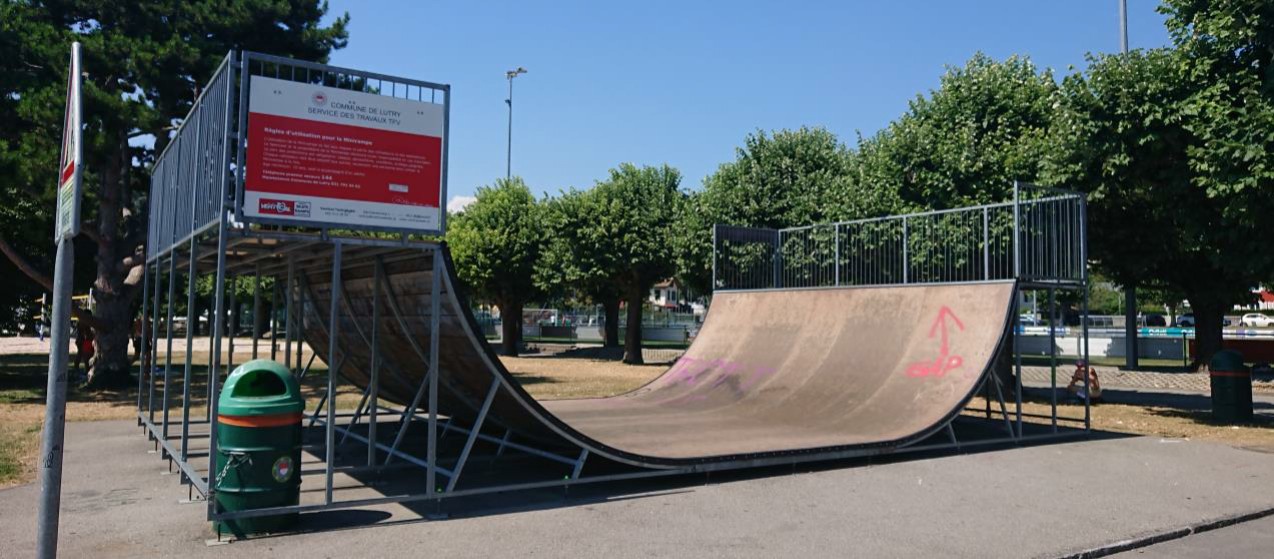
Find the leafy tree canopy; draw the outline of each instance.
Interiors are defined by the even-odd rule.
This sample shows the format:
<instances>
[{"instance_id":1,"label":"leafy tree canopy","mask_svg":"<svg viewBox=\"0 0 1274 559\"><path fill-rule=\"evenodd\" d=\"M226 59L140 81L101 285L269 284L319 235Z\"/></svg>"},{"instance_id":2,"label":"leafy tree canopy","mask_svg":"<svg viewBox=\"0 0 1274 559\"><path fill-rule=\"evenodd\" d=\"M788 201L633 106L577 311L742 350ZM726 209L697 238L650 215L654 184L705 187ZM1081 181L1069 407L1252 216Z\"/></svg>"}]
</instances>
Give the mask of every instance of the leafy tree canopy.
<instances>
[{"instance_id":1,"label":"leafy tree canopy","mask_svg":"<svg viewBox=\"0 0 1274 559\"><path fill-rule=\"evenodd\" d=\"M768 134L759 131L747 137L735 160L724 164L705 180L703 190L693 195L680 210L678 227L672 240L682 281L694 291L709 294L711 278L712 230L713 224L724 224L776 228L808 224L847 217L848 208L859 207L850 175L852 153L826 128L803 128L795 130L781 130Z\"/></svg>"},{"instance_id":2,"label":"leafy tree canopy","mask_svg":"<svg viewBox=\"0 0 1274 559\"><path fill-rule=\"evenodd\" d=\"M346 44L348 16L341 16L325 27L321 22L328 4L317 0L212 0L103 2L87 0L44 2L21 0L0 3L0 187L9 203L0 213L0 250L33 281L48 288L51 218L71 41L83 43L86 192L83 229L93 248L79 253L93 255L93 280L96 309L92 315L79 318L98 331L99 360L93 376L104 370L104 384L121 384L127 370L127 335L132 306L140 289L140 250L144 234L146 169L188 111L203 84L230 49L246 49L319 61Z\"/></svg>"},{"instance_id":3,"label":"leafy tree canopy","mask_svg":"<svg viewBox=\"0 0 1274 559\"><path fill-rule=\"evenodd\" d=\"M856 173L860 203L841 213L857 216L952 207L1009 200L1013 181L1037 178L1047 145L1045 140L1055 112L1056 83L1050 71L1038 71L1028 58L1012 57L1000 63L979 52L962 67L949 68L941 80L939 88L912 101L907 112L873 137L859 140Z\"/></svg>"},{"instance_id":4,"label":"leafy tree canopy","mask_svg":"<svg viewBox=\"0 0 1274 559\"><path fill-rule=\"evenodd\" d=\"M500 308L503 326L503 350L508 355L516 355L521 333L521 315L524 304L539 294L535 281L536 265L540 258L545 236L543 208L520 177L498 179L494 185L481 187L477 190L476 201L451 218L446 238L454 257L457 274L477 297L493 301Z\"/></svg>"}]
</instances>

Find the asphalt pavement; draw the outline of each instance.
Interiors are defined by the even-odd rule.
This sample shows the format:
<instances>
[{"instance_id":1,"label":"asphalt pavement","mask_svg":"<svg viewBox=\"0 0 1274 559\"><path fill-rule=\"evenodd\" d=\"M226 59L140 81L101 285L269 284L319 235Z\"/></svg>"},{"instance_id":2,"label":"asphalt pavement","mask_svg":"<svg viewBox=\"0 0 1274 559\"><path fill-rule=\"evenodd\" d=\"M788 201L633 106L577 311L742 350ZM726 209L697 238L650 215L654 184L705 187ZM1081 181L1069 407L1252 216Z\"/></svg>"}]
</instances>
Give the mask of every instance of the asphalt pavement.
<instances>
[{"instance_id":1,"label":"asphalt pavement","mask_svg":"<svg viewBox=\"0 0 1274 559\"><path fill-rule=\"evenodd\" d=\"M402 557L428 554L453 557L601 556L616 557L762 557L785 556L824 557L1057 557L1225 517L1274 508L1274 455L1209 443L1144 437L1117 437L906 460L864 461L619 484L495 496L469 504L378 507L370 510L313 513L304 517L303 533L206 546L212 534L202 504L177 504L186 494L132 422L71 423L68 427L60 549L65 557ZM0 544L5 556L22 557L34 553L37 484L0 490ZM343 481L337 499L376 496L375 488L347 488ZM450 519L429 520L437 509Z\"/></svg>"}]
</instances>

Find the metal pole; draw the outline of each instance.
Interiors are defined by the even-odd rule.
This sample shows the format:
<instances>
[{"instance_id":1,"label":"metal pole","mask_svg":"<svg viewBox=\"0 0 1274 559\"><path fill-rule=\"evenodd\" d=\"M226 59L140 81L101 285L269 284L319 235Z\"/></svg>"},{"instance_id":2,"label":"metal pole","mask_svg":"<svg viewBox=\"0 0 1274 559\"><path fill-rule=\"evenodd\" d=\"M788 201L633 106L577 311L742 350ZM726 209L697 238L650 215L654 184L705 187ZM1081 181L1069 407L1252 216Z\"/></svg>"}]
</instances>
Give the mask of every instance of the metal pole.
<instances>
[{"instance_id":1,"label":"metal pole","mask_svg":"<svg viewBox=\"0 0 1274 559\"><path fill-rule=\"evenodd\" d=\"M438 390L439 364L438 356L440 337L441 289L443 262L440 246L434 246L433 253L431 300L430 330L428 410L427 475L427 491L436 490Z\"/></svg>"},{"instance_id":2,"label":"metal pole","mask_svg":"<svg viewBox=\"0 0 1274 559\"><path fill-rule=\"evenodd\" d=\"M834 282L835 287L840 285L840 269L841 265L840 242L840 223L834 225L834 271L835 273Z\"/></svg>"},{"instance_id":3,"label":"metal pole","mask_svg":"<svg viewBox=\"0 0 1274 559\"><path fill-rule=\"evenodd\" d=\"M325 504L333 503L334 449L334 437L336 397L336 358L339 322L339 305L341 289L341 268L342 244L339 238L333 241L333 247L329 326L329 358L333 363L329 364L327 388L327 413L325 433Z\"/></svg>"},{"instance_id":4,"label":"metal pole","mask_svg":"<svg viewBox=\"0 0 1274 559\"><path fill-rule=\"evenodd\" d=\"M278 340L277 336L278 332L277 321L278 321L279 301L281 287L279 284L277 274L272 285L270 297L269 331L271 336L270 349L270 359L277 362L278 350Z\"/></svg>"},{"instance_id":5,"label":"metal pole","mask_svg":"<svg viewBox=\"0 0 1274 559\"><path fill-rule=\"evenodd\" d=\"M1017 279L1021 277L1020 262L1020 190L1018 181L1014 181L1013 190L1014 197L1013 208L1013 278Z\"/></svg>"},{"instance_id":6,"label":"metal pole","mask_svg":"<svg viewBox=\"0 0 1274 559\"><path fill-rule=\"evenodd\" d=\"M506 179L511 179L511 145L513 105L513 79L517 74L513 72L507 73L508 83L508 97L505 102L508 106L508 125L507 140L506 163Z\"/></svg>"},{"instance_id":7,"label":"metal pole","mask_svg":"<svg viewBox=\"0 0 1274 559\"><path fill-rule=\"evenodd\" d=\"M260 266L258 265L254 271L254 292L253 296L252 331L252 359L258 359L259 344L259 340L261 336L260 327L261 299L261 289Z\"/></svg>"},{"instance_id":8,"label":"metal pole","mask_svg":"<svg viewBox=\"0 0 1274 559\"><path fill-rule=\"evenodd\" d=\"M718 231L719 225L714 223L712 231L713 250L712 269L712 282L710 285L710 291L715 291L717 287L717 272L718 250Z\"/></svg>"},{"instance_id":9,"label":"metal pole","mask_svg":"<svg viewBox=\"0 0 1274 559\"><path fill-rule=\"evenodd\" d=\"M238 277L231 277L229 283L229 323L227 343L228 347L227 352L227 368L233 371L234 363L234 344L240 317L239 312L236 293L238 284Z\"/></svg>"},{"instance_id":10,"label":"metal pole","mask_svg":"<svg viewBox=\"0 0 1274 559\"><path fill-rule=\"evenodd\" d=\"M169 409L171 405L169 394L169 388L171 384L171 376L173 345L173 334L175 287L176 269L175 265L176 255L175 251L169 256L169 279L167 305L166 350L164 377L164 384L162 390L163 407L162 420L162 439L167 442L168 436ZM166 457L168 452L164 450L161 456Z\"/></svg>"},{"instance_id":11,"label":"metal pole","mask_svg":"<svg viewBox=\"0 0 1274 559\"><path fill-rule=\"evenodd\" d=\"M293 330L294 326L292 318L293 310L293 302L294 292L293 287L295 271L295 262L293 256L288 257L286 284L283 289L285 294L284 327L285 332L284 343L284 363L288 365L292 364L292 341L295 333Z\"/></svg>"},{"instance_id":12,"label":"metal pole","mask_svg":"<svg viewBox=\"0 0 1274 559\"><path fill-rule=\"evenodd\" d=\"M154 287L152 296L154 300L151 310L152 321L150 327L152 340L149 347L150 357L148 371L148 394L147 399L148 419L153 425L155 404L154 400L155 392L155 373L158 349L157 345L159 319L160 285L162 259L157 257L154 263L155 275Z\"/></svg>"},{"instance_id":13,"label":"metal pole","mask_svg":"<svg viewBox=\"0 0 1274 559\"><path fill-rule=\"evenodd\" d=\"M150 277L148 265L143 267L143 281L142 306L140 316L137 320L140 331L139 344L136 349L139 362L137 384L137 411L141 414L142 406L144 382L148 357L149 338L146 326L148 310L150 287ZM142 424L140 415L138 415L138 425Z\"/></svg>"},{"instance_id":14,"label":"metal pole","mask_svg":"<svg viewBox=\"0 0 1274 559\"><path fill-rule=\"evenodd\" d=\"M1127 0L1120 0L1119 7L1120 29L1120 47L1122 53L1127 53L1129 49L1128 44L1127 4Z\"/></svg>"},{"instance_id":15,"label":"metal pole","mask_svg":"<svg viewBox=\"0 0 1274 559\"><path fill-rule=\"evenodd\" d=\"M1052 430L1055 434L1057 430L1057 361L1056 338L1056 325L1054 321L1056 314L1056 308L1055 289L1051 287L1048 291L1049 304L1049 318L1048 322L1050 334L1049 333L1050 355L1050 394Z\"/></svg>"},{"instance_id":16,"label":"metal pole","mask_svg":"<svg viewBox=\"0 0 1274 559\"><path fill-rule=\"evenodd\" d=\"M1022 333L1020 315L1020 303L1021 299L1019 289L1014 300L1014 317L1013 348L1015 364L1015 407L1017 436L1021 438L1023 434L1022 403L1022 358L1020 344L1020 339Z\"/></svg>"},{"instance_id":17,"label":"metal pole","mask_svg":"<svg viewBox=\"0 0 1274 559\"><path fill-rule=\"evenodd\" d=\"M371 343L371 367L369 392L370 405L368 431L367 466L374 466L376 458L376 451L378 415L379 369L379 346L381 282L382 266L376 264L374 268Z\"/></svg>"},{"instance_id":18,"label":"metal pole","mask_svg":"<svg viewBox=\"0 0 1274 559\"><path fill-rule=\"evenodd\" d=\"M188 461L188 455L189 422L190 402L190 383L192 372L193 341L198 319L195 313L198 248L196 238L192 236L189 249L187 309L186 352L183 375L182 400L182 417L180 459L183 464ZM183 482L187 481L184 469L180 469Z\"/></svg>"},{"instance_id":19,"label":"metal pole","mask_svg":"<svg viewBox=\"0 0 1274 559\"><path fill-rule=\"evenodd\" d=\"M209 521L216 513L216 481L214 472L218 451L218 376L220 372L221 336L225 312L226 248L226 235L228 227L228 216L234 205L228 187L234 178L226 176L230 165L221 164L221 169L218 210L219 219L217 231L218 236L214 301L215 316L214 327L218 335L213 340L209 379L210 386L209 415L209 442L207 476L207 517ZM220 161L224 163L229 161L229 148L231 144L229 134L233 103L235 55L231 51L228 72L224 129L227 133L227 141L223 143ZM233 362L233 350L228 361ZM243 143L241 136L239 145L242 150ZM237 172L243 172L241 165ZM234 334L231 329L231 341Z\"/></svg>"},{"instance_id":20,"label":"metal pole","mask_svg":"<svg viewBox=\"0 0 1274 559\"><path fill-rule=\"evenodd\" d=\"M1081 261L1084 265L1081 269L1081 288L1083 293L1082 308L1083 356L1086 366L1089 366L1090 355L1089 340L1089 275L1087 265L1088 248L1087 243L1087 224L1086 199L1080 199L1080 241ZM1085 371L1084 378L1085 400L1085 429L1091 431L1091 413L1088 380L1089 375Z\"/></svg>"},{"instance_id":21,"label":"metal pole","mask_svg":"<svg viewBox=\"0 0 1274 559\"><path fill-rule=\"evenodd\" d=\"M46 394L46 412L44 420L40 466L41 494L38 517L37 556L44 558L56 557L57 553L64 438L70 313L74 268L74 250L71 238L64 236L57 245L53 292L54 296L51 326L50 350Z\"/></svg>"},{"instance_id":22,"label":"metal pole","mask_svg":"<svg viewBox=\"0 0 1274 559\"><path fill-rule=\"evenodd\" d=\"M902 280L903 284L907 284L909 281L909 235L908 222L906 217L903 217L902 222Z\"/></svg>"}]
</instances>

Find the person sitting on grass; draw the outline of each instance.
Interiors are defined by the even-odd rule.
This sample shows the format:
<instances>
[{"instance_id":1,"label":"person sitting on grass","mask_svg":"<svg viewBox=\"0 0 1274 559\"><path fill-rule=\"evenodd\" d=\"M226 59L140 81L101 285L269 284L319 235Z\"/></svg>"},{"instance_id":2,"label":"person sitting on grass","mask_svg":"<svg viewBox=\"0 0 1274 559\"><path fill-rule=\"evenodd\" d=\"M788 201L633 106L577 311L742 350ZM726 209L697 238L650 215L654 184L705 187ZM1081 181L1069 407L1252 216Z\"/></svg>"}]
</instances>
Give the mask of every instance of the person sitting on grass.
<instances>
[{"instance_id":1,"label":"person sitting on grass","mask_svg":"<svg viewBox=\"0 0 1274 559\"><path fill-rule=\"evenodd\" d=\"M1085 370L1088 376L1087 388L1089 401L1094 402L1100 400L1102 391L1096 371L1083 360L1079 360L1076 364L1076 368L1067 389L1075 399L1082 402L1085 398L1085 386L1083 386Z\"/></svg>"}]
</instances>

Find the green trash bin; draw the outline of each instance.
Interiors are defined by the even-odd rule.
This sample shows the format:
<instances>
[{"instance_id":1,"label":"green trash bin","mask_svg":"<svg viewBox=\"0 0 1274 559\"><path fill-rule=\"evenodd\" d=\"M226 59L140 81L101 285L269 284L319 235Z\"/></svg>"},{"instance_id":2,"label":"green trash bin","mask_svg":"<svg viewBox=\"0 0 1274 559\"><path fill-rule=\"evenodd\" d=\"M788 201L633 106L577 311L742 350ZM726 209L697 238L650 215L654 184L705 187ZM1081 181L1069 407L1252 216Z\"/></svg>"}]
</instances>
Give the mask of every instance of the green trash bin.
<instances>
[{"instance_id":1,"label":"green trash bin","mask_svg":"<svg viewBox=\"0 0 1274 559\"><path fill-rule=\"evenodd\" d=\"M218 401L216 477L213 481L219 510L226 512L299 504L301 449L301 422L305 405L296 379L285 366L271 360L254 360L237 367L226 380ZM227 520L216 523L218 532L242 537L254 533L276 532L287 528L296 521L298 513Z\"/></svg>"},{"instance_id":2,"label":"green trash bin","mask_svg":"<svg viewBox=\"0 0 1274 559\"><path fill-rule=\"evenodd\" d=\"M1225 349L1215 354L1209 364L1209 369L1213 418L1218 421L1229 423L1247 422L1253 420L1253 402L1251 373L1244 363L1241 353L1230 349Z\"/></svg>"}]
</instances>

